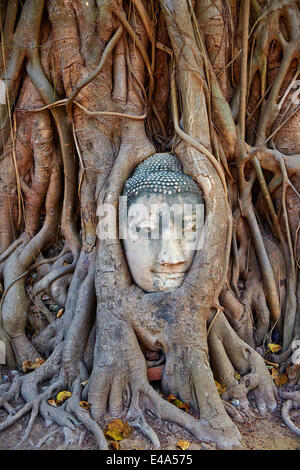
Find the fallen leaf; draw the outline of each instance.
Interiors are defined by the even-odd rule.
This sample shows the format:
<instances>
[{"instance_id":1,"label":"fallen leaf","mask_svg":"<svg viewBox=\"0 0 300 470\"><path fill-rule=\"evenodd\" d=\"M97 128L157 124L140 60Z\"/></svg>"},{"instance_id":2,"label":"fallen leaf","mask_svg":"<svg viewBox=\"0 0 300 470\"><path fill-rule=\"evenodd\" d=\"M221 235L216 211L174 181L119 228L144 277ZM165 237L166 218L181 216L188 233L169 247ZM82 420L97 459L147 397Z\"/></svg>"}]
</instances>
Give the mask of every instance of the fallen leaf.
<instances>
[{"instance_id":1,"label":"fallen leaf","mask_svg":"<svg viewBox=\"0 0 300 470\"><path fill-rule=\"evenodd\" d=\"M113 419L107 426L106 434L110 437L115 441L120 441L127 437L131 434L132 430L132 428L125 422L119 419Z\"/></svg>"},{"instance_id":2,"label":"fallen leaf","mask_svg":"<svg viewBox=\"0 0 300 470\"><path fill-rule=\"evenodd\" d=\"M268 347L271 352L274 353L275 353L281 350L281 346L277 344L273 343L268 343Z\"/></svg>"},{"instance_id":3,"label":"fallen leaf","mask_svg":"<svg viewBox=\"0 0 300 470\"><path fill-rule=\"evenodd\" d=\"M190 444L188 441L179 440L176 445L176 447L178 447L182 450L187 450L189 448Z\"/></svg>"},{"instance_id":4,"label":"fallen leaf","mask_svg":"<svg viewBox=\"0 0 300 470\"><path fill-rule=\"evenodd\" d=\"M63 308L59 310L58 311L56 317L56 318L60 318L63 314L64 313L64 309Z\"/></svg>"},{"instance_id":5,"label":"fallen leaf","mask_svg":"<svg viewBox=\"0 0 300 470\"><path fill-rule=\"evenodd\" d=\"M57 394L56 401L57 404L61 404L72 396L72 393L68 391L62 391Z\"/></svg>"},{"instance_id":6,"label":"fallen leaf","mask_svg":"<svg viewBox=\"0 0 300 470\"><path fill-rule=\"evenodd\" d=\"M115 441L122 441L124 439L122 434L121 431L112 429L114 430L112 430L106 431L106 435L110 437Z\"/></svg>"},{"instance_id":7,"label":"fallen leaf","mask_svg":"<svg viewBox=\"0 0 300 470\"><path fill-rule=\"evenodd\" d=\"M120 445L119 443L114 441L115 442L111 442L111 445L114 450L118 450L120 449Z\"/></svg>"},{"instance_id":8,"label":"fallen leaf","mask_svg":"<svg viewBox=\"0 0 300 470\"><path fill-rule=\"evenodd\" d=\"M57 404L54 398L50 399L49 398L48 402L50 406L54 406L57 407Z\"/></svg>"},{"instance_id":9,"label":"fallen leaf","mask_svg":"<svg viewBox=\"0 0 300 470\"><path fill-rule=\"evenodd\" d=\"M81 382L81 384L82 386L86 386L88 382L88 380Z\"/></svg>"},{"instance_id":10,"label":"fallen leaf","mask_svg":"<svg viewBox=\"0 0 300 470\"><path fill-rule=\"evenodd\" d=\"M172 401L176 400L176 398L171 392L167 398L167 401L171 402Z\"/></svg>"},{"instance_id":11,"label":"fallen leaf","mask_svg":"<svg viewBox=\"0 0 300 470\"><path fill-rule=\"evenodd\" d=\"M27 360L23 362L22 365L22 371L25 373L31 370L33 369L31 369L32 365L32 362L28 360Z\"/></svg>"},{"instance_id":12,"label":"fallen leaf","mask_svg":"<svg viewBox=\"0 0 300 470\"><path fill-rule=\"evenodd\" d=\"M22 364L22 370L25 374L26 373L30 372L40 367L45 361L43 358L37 358L34 362L29 360L24 361Z\"/></svg>"},{"instance_id":13,"label":"fallen leaf","mask_svg":"<svg viewBox=\"0 0 300 470\"><path fill-rule=\"evenodd\" d=\"M35 366L34 364L35 369L41 366L45 361L43 358L37 358L35 362Z\"/></svg>"},{"instance_id":14,"label":"fallen leaf","mask_svg":"<svg viewBox=\"0 0 300 470\"><path fill-rule=\"evenodd\" d=\"M223 385L219 383L219 382L215 380L215 383L217 387L218 391L220 395L224 394L226 390L226 385Z\"/></svg>"},{"instance_id":15,"label":"fallen leaf","mask_svg":"<svg viewBox=\"0 0 300 470\"><path fill-rule=\"evenodd\" d=\"M241 375L236 371L235 370L234 376L236 380L240 380L241 379Z\"/></svg>"},{"instance_id":16,"label":"fallen leaf","mask_svg":"<svg viewBox=\"0 0 300 470\"><path fill-rule=\"evenodd\" d=\"M80 401L79 403L80 407L87 411L88 411L91 406L92 405L88 402L84 401Z\"/></svg>"},{"instance_id":17,"label":"fallen leaf","mask_svg":"<svg viewBox=\"0 0 300 470\"><path fill-rule=\"evenodd\" d=\"M280 373L277 369L273 368L269 370L271 370L271 375L276 385L280 387L281 386L285 384L288 380L287 373L283 374Z\"/></svg>"},{"instance_id":18,"label":"fallen leaf","mask_svg":"<svg viewBox=\"0 0 300 470\"><path fill-rule=\"evenodd\" d=\"M177 407L177 408L182 409L186 412L188 412L189 408L190 405L188 403L184 403L173 395L174 394L169 394L168 398L167 396L167 401L168 401Z\"/></svg>"}]
</instances>

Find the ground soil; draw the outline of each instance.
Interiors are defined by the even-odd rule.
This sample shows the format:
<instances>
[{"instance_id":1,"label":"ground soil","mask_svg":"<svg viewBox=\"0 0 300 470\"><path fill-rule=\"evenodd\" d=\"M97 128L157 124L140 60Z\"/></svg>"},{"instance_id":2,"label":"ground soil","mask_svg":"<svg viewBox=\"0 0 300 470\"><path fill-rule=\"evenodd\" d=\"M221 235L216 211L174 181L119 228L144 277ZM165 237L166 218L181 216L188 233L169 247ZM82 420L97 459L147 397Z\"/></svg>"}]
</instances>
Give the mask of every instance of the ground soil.
<instances>
[{"instance_id":1,"label":"ground soil","mask_svg":"<svg viewBox=\"0 0 300 470\"><path fill-rule=\"evenodd\" d=\"M6 430L0 433L0 450L32 450L36 449L45 450L96 450L96 445L92 434L85 429L83 425L78 425L75 431L65 431L57 425L45 426L45 422L42 418L38 417L27 440L17 447L23 436L30 418L29 413ZM281 414L282 400L274 412L269 412L263 417L259 414L252 397L250 395L251 409L251 417L245 417L244 423L237 425L242 435L242 444L246 450L300 450L300 437L289 430L282 421ZM180 439L190 443L189 450L214 450L215 446L197 441L190 433L176 425L166 422L159 422L152 416L147 416L147 420L157 433L163 450L178 450L176 445ZM130 436L119 443L119 450L149 450L153 449L149 440L137 430L133 430ZM37 445L45 436L55 431L57 432L49 436L47 440L40 446ZM7 412L0 410L0 423L7 417ZM300 416L293 421L300 427ZM13 403L15 407L21 406L23 401ZM292 389L287 384L284 388ZM105 429L105 421L101 424ZM112 450L112 440L109 446Z\"/></svg>"}]
</instances>

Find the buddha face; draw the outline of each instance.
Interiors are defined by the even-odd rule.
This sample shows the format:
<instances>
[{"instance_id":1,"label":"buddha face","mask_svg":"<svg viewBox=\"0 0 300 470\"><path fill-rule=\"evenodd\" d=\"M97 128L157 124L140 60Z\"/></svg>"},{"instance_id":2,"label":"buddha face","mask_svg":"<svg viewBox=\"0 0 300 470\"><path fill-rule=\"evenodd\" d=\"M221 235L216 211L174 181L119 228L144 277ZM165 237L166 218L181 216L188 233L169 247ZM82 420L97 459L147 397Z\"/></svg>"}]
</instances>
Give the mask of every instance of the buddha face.
<instances>
[{"instance_id":1,"label":"buddha face","mask_svg":"<svg viewBox=\"0 0 300 470\"><path fill-rule=\"evenodd\" d=\"M171 195L153 193L139 194L130 204L127 214L127 220L122 222L127 225L127 232L123 244L129 268L135 283L144 290L148 292L167 292L180 287L188 270L192 264L198 244L204 217L204 207L201 194L185 192Z\"/></svg>"}]
</instances>

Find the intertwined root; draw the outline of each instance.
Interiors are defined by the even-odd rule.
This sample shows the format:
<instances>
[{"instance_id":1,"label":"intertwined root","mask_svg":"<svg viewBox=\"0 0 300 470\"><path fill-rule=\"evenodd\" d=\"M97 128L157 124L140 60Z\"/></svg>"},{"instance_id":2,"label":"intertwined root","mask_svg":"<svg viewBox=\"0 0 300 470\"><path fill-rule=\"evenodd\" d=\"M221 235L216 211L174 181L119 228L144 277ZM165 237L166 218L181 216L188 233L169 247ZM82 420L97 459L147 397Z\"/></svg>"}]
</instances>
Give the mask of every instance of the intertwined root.
<instances>
[{"instance_id":1,"label":"intertwined root","mask_svg":"<svg viewBox=\"0 0 300 470\"><path fill-rule=\"evenodd\" d=\"M234 400L238 400L241 408L246 410L249 408L248 393L253 390L257 406L260 412L264 414L267 409L272 410L276 409L278 395L276 387L271 376L268 371L262 358L258 353L241 340L230 326L224 315L221 313L216 317L209 334L208 341L212 366L215 376L222 384L226 386L226 391L221 397L227 401ZM240 374L241 378L239 379L236 373Z\"/></svg>"},{"instance_id":2,"label":"intertwined root","mask_svg":"<svg viewBox=\"0 0 300 470\"><path fill-rule=\"evenodd\" d=\"M214 398L201 396L205 387L213 382L208 364L204 364L205 372L201 372L201 362L197 365L195 361L190 369L187 365L189 378L187 382L187 388L190 387L189 395L191 404L193 396L195 403L202 402L203 415L197 420L191 415L182 411L164 399L152 388L147 379L146 363L135 333L131 325L120 317L106 316L102 313L102 321L99 325L99 334L96 345L94 367L88 385L88 400L91 404L91 415L97 421L103 417L107 411L112 416L116 417L125 412L129 424L141 430L150 440L153 446L159 447L159 441L155 432L148 424L144 415L145 409L160 420L165 420L173 422L185 428L201 441L208 442L214 442L221 448L231 448L240 447L239 433L235 426L228 417L223 407L214 383ZM182 399L187 397L187 389L180 389L181 381L174 379L178 386L176 390L172 387L173 381L169 385L169 391L175 393ZM210 413L204 411L203 401L209 402ZM106 334L109 327L110 335ZM198 403L194 409L199 409ZM165 379L170 377L166 374Z\"/></svg>"},{"instance_id":3,"label":"intertwined root","mask_svg":"<svg viewBox=\"0 0 300 470\"><path fill-rule=\"evenodd\" d=\"M88 348L95 353L86 368L86 346L92 337L94 304L95 254L92 252L81 256L70 286L70 292L77 292L76 302L71 295L63 318L56 319L49 327L58 343L45 363L33 372L15 380L10 390L3 393L1 404L9 410L9 402L15 393L20 393L26 402L24 407L2 425L1 430L16 422L18 418L31 410L31 417L22 442L27 438L38 413L49 423L54 422L65 428L73 430L80 421L94 434L99 449L107 449L107 444L98 421L108 415L112 417L126 416L126 420L148 437L155 448L160 445L156 432L147 422L145 412L149 412L161 421L165 420L173 422L186 429L200 441L216 443L219 448L241 448L239 432L229 416L239 422L241 418L240 414L228 401L239 400L240 409L248 410L248 392L253 390L259 410L263 412L276 406L276 388L262 358L249 346L241 340L230 326L222 312L218 313L209 329L208 340L209 358L216 377L227 389L221 400L215 385L207 354L206 331L202 335L204 322L190 321L187 326L191 334L190 324L193 324L193 333L187 338L181 321L182 315L169 324L161 317L157 324L157 314L145 316L143 311L127 316L118 311L114 314L105 301L98 305L96 344L92 343ZM148 382L146 362L138 338L141 334L148 345L161 334L161 341L164 345L165 361L162 383L162 389L166 394L173 393L184 402L188 402L201 415L199 419L175 407L154 390ZM70 390L73 396L58 408L50 406L47 400L60 390ZM126 304L141 302L142 293L138 289L129 287L126 297ZM88 400L91 405L90 412L80 408L80 400ZM47 335L43 332L41 346L48 342ZM81 383L88 379L88 384L84 390ZM239 381L235 376L236 370L242 376ZM200 349L198 343L202 337L204 341Z\"/></svg>"},{"instance_id":4,"label":"intertwined root","mask_svg":"<svg viewBox=\"0 0 300 470\"><path fill-rule=\"evenodd\" d=\"M26 413L31 411L31 417L22 442L28 437L38 413L42 415L47 424L54 423L73 431L80 422L93 433L99 449L107 449L107 443L98 421L106 416L115 417L123 416L130 425L140 430L151 442L152 446L159 447L160 443L156 432L147 422L146 416L148 412L160 421L170 421L186 429L200 441L214 443L220 448L241 448L239 432L228 416L226 412L236 421L240 421L240 415L230 403L221 401L216 390L212 393L208 393L213 382L209 368L203 373L207 365L199 356L193 356L196 362L187 368L189 376L188 383L192 385L189 395L194 408L200 410L200 419L182 411L164 399L148 382L146 364L144 357L133 328L122 319L114 319L114 326L109 337L103 330L103 336L97 345L93 371L90 377L83 363L79 366L80 374L68 386L68 375L62 363L64 343L57 347L47 361L32 373L16 378L8 391L2 390L1 403L9 412L15 413L9 406L9 401L20 393L26 402L22 409L8 418L0 427L1 431L13 424ZM221 312L215 320L209 333L209 348L210 356L216 358L213 362L214 371L218 379L228 388L222 398L228 401L234 399L240 402L238 409L248 410L247 393L253 389L259 410L263 413L267 409L275 409L277 392L271 377L260 356L241 340L237 336ZM49 405L48 400L59 391L69 389L72 393L71 398L58 408ZM187 397L187 388L180 389L182 382L175 377L168 385L168 392L175 392L182 399ZM91 404L90 413L79 406L81 400L88 400ZM215 414L201 411L206 401L208 409L215 410ZM299 406L299 397L293 397L293 407ZM282 412L285 420L285 410L290 408L290 399ZM243 376L238 380L235 376L235 370ZM80 384L88 379L88 384L85 388ZM165 388L168 374L164 376ZM174 382L178 388L173 389ZM171 366L166 363L165 368ZM75 363L74 368L78 369Z\"/></svg>"},{"instance_id":5,"label":"intertwined root","mask_svg":"<svg viewBox=\"0 0 300 470\"><path fill-rule=\"evenodd\" d=\"M280 391L280 397L286 400L282 407L281 414L282 414L282 418L285 424L295 433L300 436L300 428L295 425L292 420L289 414L290 411L294 410L293 417L295 418L300 416L300 391L292 392L288 392Z\"/></svg>"}]
</instances>

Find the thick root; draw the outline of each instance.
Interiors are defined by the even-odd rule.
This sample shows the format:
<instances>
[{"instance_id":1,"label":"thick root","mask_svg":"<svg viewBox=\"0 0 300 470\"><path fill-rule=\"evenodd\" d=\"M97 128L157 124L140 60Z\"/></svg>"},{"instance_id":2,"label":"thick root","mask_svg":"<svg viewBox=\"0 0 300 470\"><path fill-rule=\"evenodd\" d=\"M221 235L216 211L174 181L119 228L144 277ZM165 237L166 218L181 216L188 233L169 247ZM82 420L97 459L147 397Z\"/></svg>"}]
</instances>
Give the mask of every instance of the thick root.
<instances>
[{"instance_id":1,"label":"thick root","mask_svg":"<svg viewBox=\"0 0 300 470\"><path fill-rule=\"evenodd\" d=\"M258 409L263 414L268 410L274 410L277 406L278 392L273 380L266 367L263 359L258 353L240 339L231 327L222 313L219 313L213 324L209 333L208 341L212 367L216 379L226 386L226 391L221 397L227 401L234 400L238 400L240 408L248 410L249 405L247 394L253 390ZM240 374L241 378L239 379L236 373Z\"/></svg>"},{"instance_id":2,"label":"thick root","mask_svg":"<svg viewBox=\"0 0 300 470\"><path fill-rule=\"evenodd\" d=\"M110 328L110 335L105 334L108 323L104 322L105 327L98 338L94 366L88 386L88 401L92 404L91 411L93 419L97 421L103 417L108 411L111 416L120 416L121 412L126 412L129 423L142 431L151 441L154 446L158 447L158 440L154 430L149 427L141 410L146 409L159 419L173 422L185 428L201 441L206 442L215 442L219 448L241 448L239 431L226 414L214 384L216 396L216 405L212 414L196 419L191 415L182 411L161 397L150 385L147 379L146 363L135 334L131 326L119 319L114 319L114 328ZM197 380L201 377L201 362L198 367L193 368L190 384L194 385L196 399L203 401ZM211 397L206 396L206 400L212 400ZM204 394L205 384L202 389ZM118 356L114 352L118 350ZM213 405L211 401L211 410Z\"/></svg>"},{"instance_id":3,"label":"thick root","mask_svg":"<svg viewBox=\"0 0 300 470\"><path fill-rule=\"evenodd\" d=\"M288 428L299 436L300 436L300 428L295 425L289 415L289 413L292 409L296 410L300 410L300 391L292 392L286 392L280 391L280 397L286 399L282 407L281 414L284 422ZM299 417L299 411L297 414L298 414Z\"/></svg>"}]
</instances>

